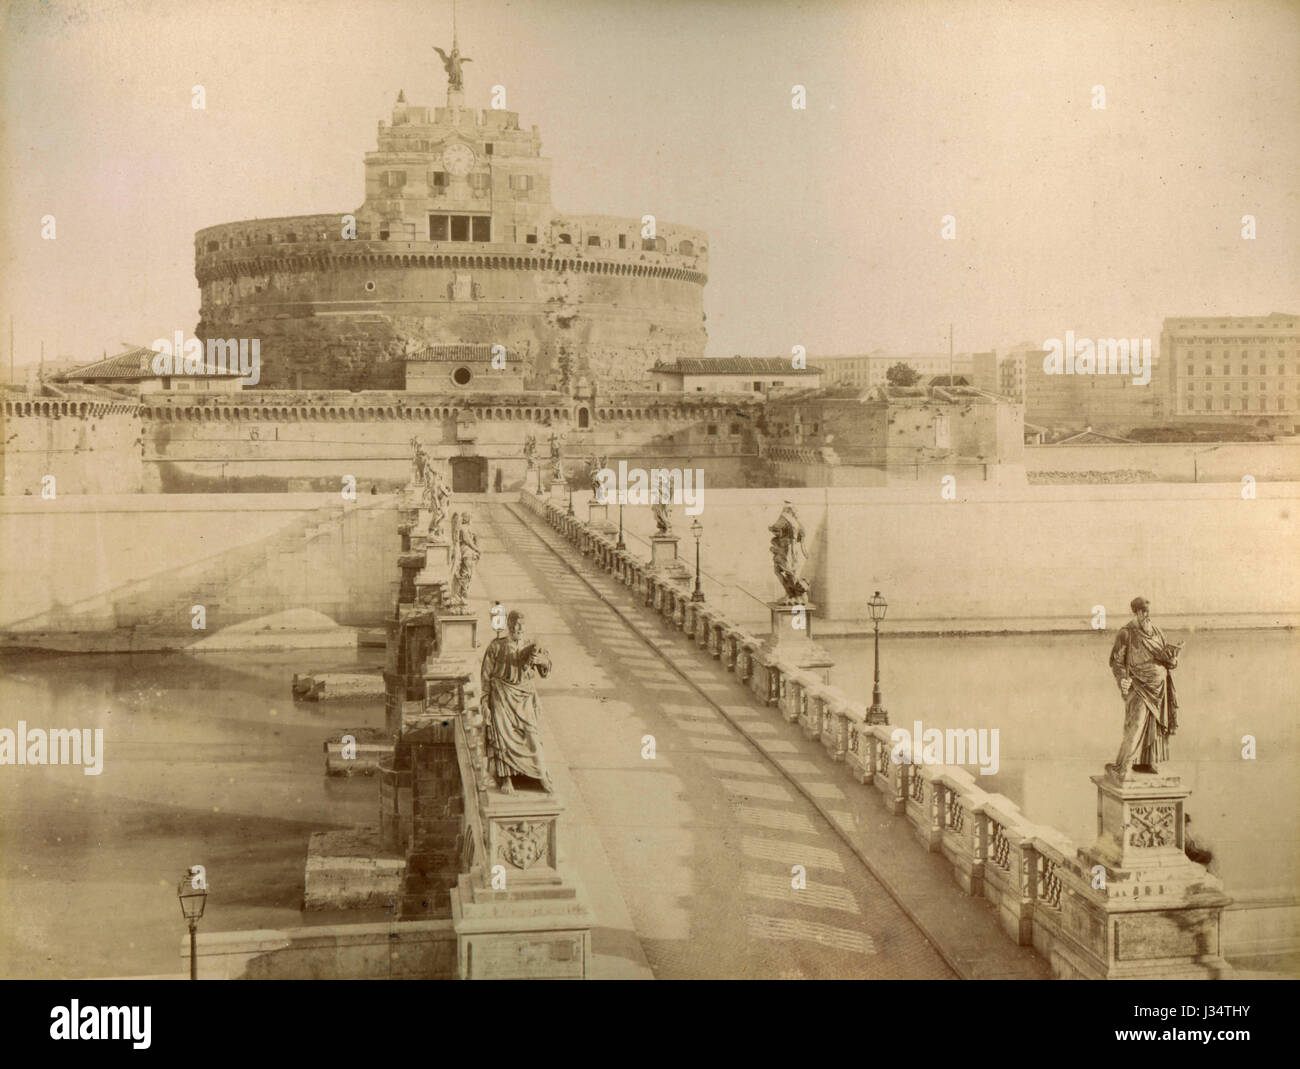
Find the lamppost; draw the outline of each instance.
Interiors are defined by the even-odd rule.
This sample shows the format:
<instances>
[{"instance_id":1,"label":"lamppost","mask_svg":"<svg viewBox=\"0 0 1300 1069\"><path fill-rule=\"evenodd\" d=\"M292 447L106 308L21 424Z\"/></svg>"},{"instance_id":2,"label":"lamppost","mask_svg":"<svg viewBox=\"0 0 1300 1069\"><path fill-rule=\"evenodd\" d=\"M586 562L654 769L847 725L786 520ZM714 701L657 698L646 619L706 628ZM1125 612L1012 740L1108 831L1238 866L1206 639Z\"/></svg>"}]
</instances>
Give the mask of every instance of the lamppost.
<instances>
[{"instance_id":1,"label":"lamppost","mask_svg":"<svg viewBox=\"0 0 1300 1069\"><path fill-rule=\"evenodd\" d=\"M888 713L881 703L879 640L880 623L885 618L888 606L886 601L877 590L868 602L868 610L874 625L875 639L875 668L872 706L867 710L866 722L870 724L888 724Z\"/></svg>"},{"instance_id":2,"label":"lamppost","mask_svg":"<svg viewBox=\"0 0 1300 1069\"><path fill-rule=\"evenodd\" d=\"M573 503L573 488L571 483L568 488L569 489L568 508L567 514L571 517L575 515Z\"/></svg>"},{"instance_id":3,"label":"lamppost","mask_svg":"<svg viewBox=\"0 0 1300 1069\"><path fill-rule=\"evenodd\" d=\"M692 524L690 529L696 541L696 565L694 590L691 596L691 601L695 603L704 602L705 596L701 587L700 549L703 527L697 518Z\"/></svg>"},{"instance_id":4,"label":"lamppost","mask_svg":"<svg viewBox=\"0 0 1300 1069\"><path fill-rule=\"evenodd\" d=\"M619 509L619 532L616 546L616 550L625 552L626 548L623 532L623 511L624 505L623 496L620 492Z\"/></svg>"},{"instance_id":5,"label":"lamppost","mask_svg":"<svg viewBox=\"0 0 1300 1069\"><path fill-rule=\"evenodd\" d=\"M538 489L537 491L539 496L543 496L542 472L542 468L539 462L536 467L537 475L537 485Z\"/></svg>"},{"instance_id":6,"label":"lamppost","mask_svg":"<svg viewBox=\"0 0 1300 1069\"><path fill-rule=\"evenodd\" d=\"M178 884L178 896L183 915L188 922L190 939L190 980L197 980L197 960L196 937L197 923L203 916L207 894L205 875L192 870L184 875Z\"/></svg>"}]
</instances>

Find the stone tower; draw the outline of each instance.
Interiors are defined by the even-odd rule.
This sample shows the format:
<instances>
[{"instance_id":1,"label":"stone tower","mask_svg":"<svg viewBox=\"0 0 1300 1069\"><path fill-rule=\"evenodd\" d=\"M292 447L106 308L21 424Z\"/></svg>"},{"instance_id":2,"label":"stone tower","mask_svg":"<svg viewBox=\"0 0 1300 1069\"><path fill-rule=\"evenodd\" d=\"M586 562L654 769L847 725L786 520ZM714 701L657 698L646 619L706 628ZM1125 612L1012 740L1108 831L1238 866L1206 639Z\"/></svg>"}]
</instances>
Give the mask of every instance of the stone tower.
<instances>
[{"instance_id":1,"label":"stone tower","mask_svg":"<svg viewBox=\"0 0 1300 1069\"><path fill-rule=\"evenodd\" d=\"M449 83L445 106L430 108L410 103L399 93L389 122L379 121L376 149L365 154L365 197L359 207L336 213L230 223L208 228L196 234L196 274L202 294L197 337L261 338L262 388L403 389L404 356L433 344L499 344L523 360L527 386L563 389L582 378L605 387L643 385L655 360L704 355L703 289L707 278L707 237L701 230L655 220L652 237L643 217L561 214L551 202L551 161L542 155L537 127L521 128L518 113L495 107L477 111L464 106L464 88Z\"/></svg>"}]
</instances>

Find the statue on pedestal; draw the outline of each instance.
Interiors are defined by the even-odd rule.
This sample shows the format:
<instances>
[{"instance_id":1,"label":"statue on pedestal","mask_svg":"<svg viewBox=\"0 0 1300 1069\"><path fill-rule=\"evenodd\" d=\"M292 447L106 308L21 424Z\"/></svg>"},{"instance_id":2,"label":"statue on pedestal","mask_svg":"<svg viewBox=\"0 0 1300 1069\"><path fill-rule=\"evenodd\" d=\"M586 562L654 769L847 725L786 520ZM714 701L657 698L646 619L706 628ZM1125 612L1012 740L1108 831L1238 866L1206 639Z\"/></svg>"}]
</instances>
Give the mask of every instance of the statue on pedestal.
<instances>
[{"instance_id":1,"label":"statue on pedestal","mask_svg":"<svg viewBox=\"0 0 1300 1069\"><path fill-rule=\"evenodd\" d=\"M536 453L537 447L536 436L530 433L525 439L523 446L523 454L529 471L533 470L537 463Z\"/></svg>"},{"instance_id":2,"label":"statue on pedestal","mask_svg":"<svg viewBox=\"0 0 1300 1069\"><path fill-rule=\"evenodd\" d=\"M425 471L428 464L428 458L419 436L413 436L410 442L413 452L411 481L416 484L423 484L425 477Z\"/></svg>"},{"instance_id":3,"label":"statue on pedestal","mask_svg":"<svg viewBox=\"0 0 1300 1069\"><path fill-rule=\"evenodd\" d=\"M1118 781L1129 779L1133 773L1158 773L1158 763L1168 760L1168 738L1176 733L1178 708L1172 673L1177 666L1184 643L1168 644L1162 631L1151 622L1149 601L1138 596L1130 604L1135 617L1121 629L1113 645L1109 663L1125 703L1125 716L1123 736L1115 763L1107 765L1107 772Z\"/></svg>"},{"instance_id":4,"label":"statue on pedestal","mask_svg":"<svg viewBox=\"0 0 1300 1069\"><path fill-rule=\"evenodd\" d=\"M507 635L494 639L485 651L481 671L481 705L484 716L485 742L488 772L506 793L514 793L513 775L522 775L538 779L549 794L554 790L543 756L540 729L541 709L535 682L537 676L546 677L552 668L549 656L538 644L524 642L524 615L516 609L507 615Z\"/></svg>"},{"instance_id":5,"label":"statue on pedestal","mask_svg":"<svg viewBox=\"0 0 1300 1069\"><path fill-rule=\"evenodd\" d=\"M808 557L805 542L805 531L790 502L785 501L778 519L768 528L772 535L770 546L776 574L782 585L785 596L782 604L792 604L807 601L811 584L800 575Z\"/></svg>"},{"instance_id":6,"label":"statue on pedestal","mask_svg":"<svg viewBox=\"0 0 1300 1069\"><path fill-rule=\"evenodd\" d=\"M440 540L443 536L443 523L447 516L449 504L452 496L452 492L439 472L430 465L425 468L424 491L424 507L430 510L430 520L428 530L429 537L434 540Z\"/></svg>"},{"instance_id":7,"label":"statue on pedestal","mask_svg":"<svg viewBox=\"0 0 1300 1069\"><path fill-rule=\"evenodd\" d=\"M652 506L652 513L656 522L658 535L671 535L671 508L673 497L673 479L666 471L661 471L655 496L657 500Z\"/></svg>"},{"instance_id":8,"label":"statue on pedestal","mask_svg":"<svg viewBox=\"0 0 1300 1069\"><path fill-rule=\"evenodd\" d=\"M452 583L455 599L462 611L468 603L468 595L475 568L480 556L476 535L471 526L471 518L469 512L463 512L453 518L453 549L454 559Z\"/></svg>"},{"instance_id":9,"label":"statue on pedestal","mask_svg":"<svg viewBox=\"0 0 1300 1069\"><path fill-rule=\"evenodd\" d=\"M563 481L565 477L563 470L563 458L561 454L560 439L553 431L549 440L550 457L552 470L552 481Z\"/></svg>"},{"instance_id":10,"label":"statue on pedestal","mask_svg":"<svg viewBox=\"0 0 1300 1069\"><path fill-rule=\"evenodd\" d=\"M462 65L473 60L469 57L461 57L457 44L454 40L450 55L438 46L432 46L440 57L447 75L449 88L453 90L459 90L463 88L463 74Z\"/></svg>"},{"instance_id":11,"label":"statue on pedestal","mask_svg":"<svg viewBox=\"0 0 1300 1069\"><path fill-rule=\"evenodd\" d=\"M589 477L593 495L593 501L598 504L606 504L602 497L603 491L603 483L599 473L608 467L608 456L593 456L589 461Z\"/></svg>"}]
</instances>

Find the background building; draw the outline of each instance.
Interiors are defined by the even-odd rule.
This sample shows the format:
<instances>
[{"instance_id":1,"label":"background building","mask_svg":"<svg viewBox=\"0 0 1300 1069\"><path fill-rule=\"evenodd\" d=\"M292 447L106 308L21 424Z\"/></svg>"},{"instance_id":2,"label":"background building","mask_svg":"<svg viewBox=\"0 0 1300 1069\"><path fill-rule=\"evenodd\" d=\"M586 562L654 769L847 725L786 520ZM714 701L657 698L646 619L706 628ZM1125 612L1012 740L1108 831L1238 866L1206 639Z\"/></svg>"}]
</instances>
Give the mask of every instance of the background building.
<instances>
[{"instance_id":1,"label":"background building","mask_svg":"<svg viewBox=\"0 0 1300 1069\"><path fill-rule=\"evenodd\" d=\"M816 363L823 371L826 384L842 383L865 388L885 384L888 369L897 363L903 363L915 370L924 380L936 375L947 375L951 366L948 353L889 354L878 350L869 354L817 356ZM974 359L972 353L957 353L950 359L953 376L964 375L973 381Z\"/></svg>"},{"instance_id":2,"label":"background building","mask_svg":"<svg viewBox=\"0 0 1300 1069\"><path fill-rule=\"evenodd\" d=\"M805 388L820 386L823 372L820 367L793 368L791 358L735 357L726 358L698 359L680 359L669 364L656 365L652 370L655 391L660 392L731 392L764 393L773 389L798 387Z\"/></svg>"},{"instance_id":3,"label":"background building","mask_svg":"<svg viewBox=\"0 0 1300 1069\"><path fill-rule=\"evenodd\" d=\"M242 387L240 371L209 367L201 374L185 374L163 375L154 372L152 364L159 352L145 347L134 347L116 355L79 367L60 376L58 381L71 384L128 387L141 394L161 392L238 394Z\"/></svg>"},{"instance_id":4,"label":"background building","mask_svg":"<svg viewBox=\"0 0 1300 1069\"><path fill-rule=\"evenodd\" d=\"M1178 419L1210 420L1227 417L1293 424L1300 413L1300 314L1273 313L1263 317L1193 317L1165 319L1159 345L1166 368L1171 416Z\"/></svg>"},{"instance_id":5,"label":"background building","mask_svg":"<svg viewBox=\"0 0 1300 1069\"><path fill-rule=\"evenodd\" d=\"M985 481L1024 482L1023 407L1003 397L971 386L879 386L862 390L842 383L820 389L783 394L770 400L763 416L761 454L782 481L806 485L879 485L897 481L908 482L938 474L953 474Z\"/></svg>"}]
</instances>

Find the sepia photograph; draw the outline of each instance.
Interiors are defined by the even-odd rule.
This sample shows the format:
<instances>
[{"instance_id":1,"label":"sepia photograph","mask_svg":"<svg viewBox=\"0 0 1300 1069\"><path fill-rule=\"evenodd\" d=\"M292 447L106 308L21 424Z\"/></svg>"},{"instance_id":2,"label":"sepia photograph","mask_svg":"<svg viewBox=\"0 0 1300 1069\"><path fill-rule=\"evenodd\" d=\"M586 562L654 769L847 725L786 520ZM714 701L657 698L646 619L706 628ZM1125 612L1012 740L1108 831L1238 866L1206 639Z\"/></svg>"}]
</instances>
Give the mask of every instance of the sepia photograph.
<instances>
[{"instance_id":1,"label":"sepia photograph","mask_svg":"<svg viewBox=\"0 0 1300 1069\"><path fill-rule=\"evenodd\" d=\"M0 979L52 981L39 1034L147 1048L180 987L76 988L68 980L876 980L905 1000L915 980L1265 980L1300 978L1300 3L1095 0L8 0L0 14L0 307L6 333L0 439ZM1152 985L1097 1023L1108 1040L1249 1041L1253 994L1209 997Z\"/></svg>"}]
</instances>

